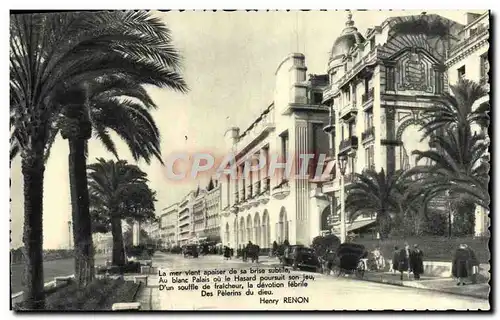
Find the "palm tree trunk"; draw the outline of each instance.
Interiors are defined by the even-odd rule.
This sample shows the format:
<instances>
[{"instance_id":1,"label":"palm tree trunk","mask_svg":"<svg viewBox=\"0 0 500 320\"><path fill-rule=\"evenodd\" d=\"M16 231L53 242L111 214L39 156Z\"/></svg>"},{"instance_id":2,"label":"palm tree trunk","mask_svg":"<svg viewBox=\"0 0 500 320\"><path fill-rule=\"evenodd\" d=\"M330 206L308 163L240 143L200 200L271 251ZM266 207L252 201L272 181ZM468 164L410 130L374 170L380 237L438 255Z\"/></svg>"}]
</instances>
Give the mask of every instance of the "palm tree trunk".
<instances>
[{"instance_id":1,"label":"palm tree trunk","mask_svg":"<svg viewBox=\"0 0 500 320\"><path fill-rule=\"evenodd\" d=\"M391 226L390 225L391 221L390 217L387 216L387 213L383 212L377 212L376 221L376 223L378 227L380 238L380 240L384 240L388 237L390 230Z\"/></svg>"},{"instance_id":2,"label":"palm tree trunk","mask_svg":"<svg viewBox=\"0 0 500 320\"><path fill-rule=\"evenodd\" d=\"M89 199L86 168L85 139L73 138L69 138L69 147L70 151L69 158L70 184L71 194L72 213L75 260L75 278L79 286L85 286L94 280L94 258L91 228L91 222L89 210Z\"/></svg>"},{"instance_id":3,"label":"palm tree trunk","mask_svg":"<svg viewBox=\"0 0 500 320\"><path fill-rule=\"evenodd\" d=\"M113 217L111 221L111 225L113 242L112 265L121 266L125 265L125 256L123 238L121 220L119 217Z\"/></svg>"},{"instance_id":4,"label":"palm tree trunk","mask_svg":"<svg viewBox=\"0 0 500 320\"><path fill-rule=\"evenodd\" d=\"M43 180L45 167L43 157L39 157L33 155L22 159L22 172L24 180L24 232L23 239L25 254L25 283L26 287L25 296L25 308L32 310L42 310L45 306L44 281L43 264Z\"/></svg>"}]
</instances>

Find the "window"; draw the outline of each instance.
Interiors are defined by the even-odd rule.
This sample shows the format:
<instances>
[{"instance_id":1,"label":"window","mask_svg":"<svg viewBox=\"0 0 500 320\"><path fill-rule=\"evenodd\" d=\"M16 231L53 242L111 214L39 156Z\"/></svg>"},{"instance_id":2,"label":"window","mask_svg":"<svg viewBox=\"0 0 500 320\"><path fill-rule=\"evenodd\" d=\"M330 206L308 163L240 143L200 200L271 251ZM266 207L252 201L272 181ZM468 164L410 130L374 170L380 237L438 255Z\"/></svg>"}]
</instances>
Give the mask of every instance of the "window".
<instances>
[{"instance_id":1,"label":"window","mask_svg":"<svg viewBox=\"0 0 500 320\"><path fill-rule=\"evenodd\" d=\"M351 98L351 93L349 89L345 91L346 102L350 102Z\"/></svg>"},{"instance_id":2,"label":"window","mask_svg":"<svg viewBox=\"0 0 500 320\"><path fill-rule=\"evenodd\" d=\"M349 137L351 137L356 134L356 128L354 122L349 122L348 125L348 129Z\"/></svg>"},{"instance_id":3,"label":"window","mask_svg":"<svg viewBox=\"0 0 500 320\"><path fill-rule=\"evenodd\" d=\"M329 134L325 133L323 130L323 124L319 123L313 123L313 151L318 154L325 154L328 152L329 148Z\"/></svg>"},{"instance_id":4,"label":"window","mask_svg":"<svg viewBox=\"0 0 500 320\"><path fill-rule=\"evenodd\" d=\"M435 93L438 94L442 94L444 90L444 86L443 73L440 71L435 70Z\"/></svg>"},{"instance_id":5,"label":"window","mask_svg":"<svg viewBox=\"0 0 500 320\"><path fill-rule=\"evenodd\" d=\"M389 91L394 91L395 89L395 82L394 67L390 66L389 66L387 67L386 68L386 90Z\"/></svg>"},{"instance_id":6,"label":"window","mask_svg":"<svg viewBox=\"0 0 500 320\"><path fill-rule=\"evenodd\" d=\"M484 82L484 78L485 80L488 75L489 69L489 62L487 53L484 54L480 56L480 74L481 82Z\"/></svg>"},{"instance_id":7,"label":"window","mask_svg":"<svg viewBox=\"0 0 500 320\"><path fill-rule=\"evenodd\" d=\"M284 158L284 162L288 160L289 144L289 140L288 131L287 131L281 135L282 149L282 157Z\"/></svg>"},{"instance_id":8,"label":"window","mask_svg":"<svg viewBox=\"0 0 500 320\"><path fill-rule=\"evenodd\" d=\"M370 40L370 50L373 50L375 47L375 37L372 37Z\"/></svg>"},{"instance_id":9,"label":"window","mask_svg":"<svg viewBox=\"0 0 500 320\"><path fill-rule=\"evenodd\" d=\"M321 104L323 99L323 94L320 92L314 92L313 95L313 104Z\"/></svg>"},{"instance_id":10,"label":"window","mask_svg":"<svg viewBox=\"0 0 500 320\"><path fill-rule=\"evenodd\" d=\"M374 169L374 147L375 146L371 145L365 149L366 168L373 169Z\"/></svg>"},{"instance_id":11,"label":"window","mask_svg":"<svg viewBox=\"0 0 500 320\"><path fill-rule=\"evenodd\" d=\"M466 70L465 65L461 67L457 70L458 72L458 78L460 79L464 79L465 77Z\"/></svg>"},{"instance_id":12,"label":"window","mask_svg":"<svg viewBox=\"0 0 500 320\"><path fill-rule=\"evenodd\" d=\"M372 110L367 110L365 113L365 130L366 130L370 129L373 125L373 114Z\"/></svg>"}]
</instances>

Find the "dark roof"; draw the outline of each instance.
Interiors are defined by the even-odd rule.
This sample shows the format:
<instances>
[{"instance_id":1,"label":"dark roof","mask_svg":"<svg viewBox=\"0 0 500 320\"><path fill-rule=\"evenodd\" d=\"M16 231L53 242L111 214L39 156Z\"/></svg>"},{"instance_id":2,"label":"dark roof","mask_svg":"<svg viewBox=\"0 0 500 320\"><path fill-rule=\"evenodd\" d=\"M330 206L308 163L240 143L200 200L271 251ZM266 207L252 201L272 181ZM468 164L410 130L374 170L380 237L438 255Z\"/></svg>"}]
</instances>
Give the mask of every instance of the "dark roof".
<instances>
[{"instance_id":1,"label":"dark roof","mask_svg":"<svg viewBox=\"0 0 500 320\"><path fill-rule=\"evenodd\" d=\"M348 54L351 49L358 44L362 43L366 40L354 25L354 21L352 19L352 14L349 12L347 21L346 26L339 37L335 41L330 54L330 60L333 60L341 58Z\"/></svg>"}]
</instances>

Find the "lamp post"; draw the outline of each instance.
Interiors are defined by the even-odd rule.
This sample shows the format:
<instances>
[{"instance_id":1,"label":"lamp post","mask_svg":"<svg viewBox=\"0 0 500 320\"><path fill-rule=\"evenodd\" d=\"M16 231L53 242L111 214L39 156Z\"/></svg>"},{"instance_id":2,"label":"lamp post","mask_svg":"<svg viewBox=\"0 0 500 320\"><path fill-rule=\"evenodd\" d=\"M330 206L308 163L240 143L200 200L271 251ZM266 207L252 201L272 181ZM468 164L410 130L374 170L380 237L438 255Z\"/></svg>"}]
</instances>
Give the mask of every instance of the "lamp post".
<instances>
[{"instance_id":1,"label":"lamp post","mask_svg":"<svg viewBox=\"0 0 500 320\"><path fill-rule=\"evenodd\" d=\"M340 186L340 200L341 204L340 221L340 239L341 243L345 243L346 239L345 220L345 187L345 183L344 179L347 165L347 156L343 155L344 154L339 154L338 157L338 162L339 170L341 175L340 180L341 185Z\"/></svg>"}]
</instances>

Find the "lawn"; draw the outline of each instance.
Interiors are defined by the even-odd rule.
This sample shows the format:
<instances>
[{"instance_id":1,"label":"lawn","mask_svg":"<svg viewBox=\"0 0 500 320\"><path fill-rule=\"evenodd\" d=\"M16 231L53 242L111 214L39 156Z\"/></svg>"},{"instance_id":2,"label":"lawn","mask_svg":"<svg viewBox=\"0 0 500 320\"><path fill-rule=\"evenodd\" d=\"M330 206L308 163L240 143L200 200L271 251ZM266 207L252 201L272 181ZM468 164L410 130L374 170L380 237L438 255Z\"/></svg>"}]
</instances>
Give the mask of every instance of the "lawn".
<instances>
[{"instance_id":1,"label":"lawn","mask_svg":"<svg viewBox=\"0 0 500 320\"><path fill-rule=\"evenodd\" d=\"M74 274L74 259L73 258L69 259L62 259L58 260L44 261L44 282L48 282L54 280L54 277L62 276L66 276ZM11 292L16 293L22 291L24 287L23 282L24 264L12 264L11 267ZM95 265L103 265L108 257L100 255L95 257Z\"/></svg>"},{"instance_id":2,"label":"lawn","mask_svg":"<svg viewBox=\"0 0 500 320\"><path fill-rule=\"evenodd\" d=\"M373 250L377 245L380 246L383 256L387 259L392 259L394 248L394 246L398 246L400 249L403 247L405 240L412 248L414 244L418 244L424 255L424 261L451 261L452 258L455 251L461 243L465 243L473 249L477 257L481 263L489 263L490 255L488 244L489 238L465 238L431 237L413 237L405 238L389 239L382 241L374 239L362 238L355 239L354 242L364 245L369 251Z\"/></svg>"}]
</instances>

